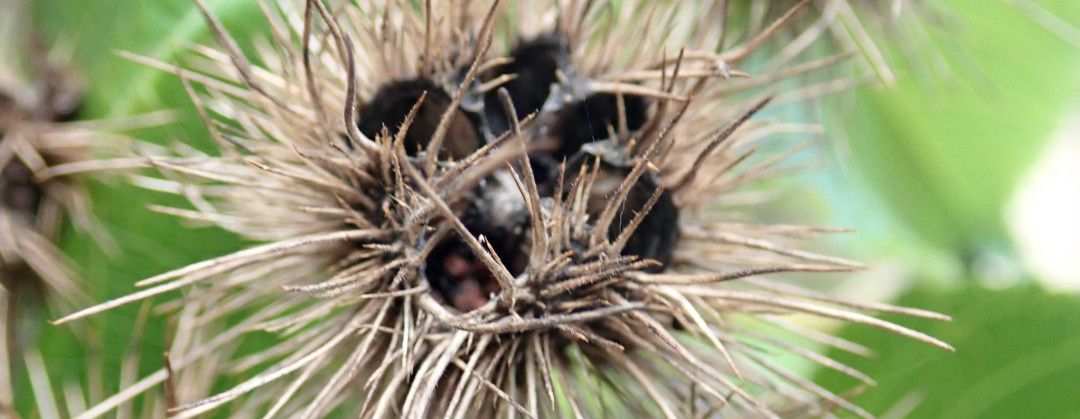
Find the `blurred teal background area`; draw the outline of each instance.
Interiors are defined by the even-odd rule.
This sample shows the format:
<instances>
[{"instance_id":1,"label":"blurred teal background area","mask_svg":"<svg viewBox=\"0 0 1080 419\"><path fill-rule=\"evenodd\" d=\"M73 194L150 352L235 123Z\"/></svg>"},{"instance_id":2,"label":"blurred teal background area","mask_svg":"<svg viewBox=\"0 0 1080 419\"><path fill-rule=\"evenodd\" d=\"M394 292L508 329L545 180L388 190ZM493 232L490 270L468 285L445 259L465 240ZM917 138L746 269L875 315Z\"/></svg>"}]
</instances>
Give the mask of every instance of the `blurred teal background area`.
<instances>
[{"instance_id":1,"label":"blurred teal background area","mask_svg":"<svg viewBox=\"0 0 1080 419\"><path fill-rule=\"evenodd\" d=\"M823 244L835 253L871 264L873 271L823 279L836 294L938 311L955 317L951 323L889 318L952 343L958 350L953 355L865 327L824 325L842 336L875 350L875 357L864 358L841 352L829 354L876 378L878 387L862 389L854 380L824 370L814 380L835 392L861 391L854 402L885 418L1080 418L1080 2L1073 0L952 0L924 5L941 13L906 28L922 54L905 54L905 40L886 29L873 32L897 79L893 86L868 86L824 100L814 112L825 118L826 139L818 153L827 164L821 169L784 181L792 194L781 201L776 217L790 213L796 220L857 229L858 233L835 236ZM120 58L114 51L127 51L181 64L185 41L209 42L206 25L189 0L32 1L34 20L49 39L74 45L72 60L90 90L85 117L120 116L162 108L179 109L177 124L136 133L139 137L163 140L207 137L179 83L172 76ZM216 230L187 228L176 219L146 210L147 202L180 204L174 197L157 196L108 180L91 185L98 215L121 244L124 254L110 258L86 238L69 233L62 245L92 283L93 299L101 301L126 294L136 280L247 245L234 237ZM140 306L120 308L88 321L99 331L104 364L102 392L116 392L124 353L141 353L140 376L159 369L168 334L163 318L151 316L141 340L132 345L131 334ZM66 328L43 329L43 353L58 382L89 377L85 357ZM233 32L261 32L262 16L253 0L207 2ZM29 410L34 400L19 394L19 406Z\"/></svg>"}]
</instances>

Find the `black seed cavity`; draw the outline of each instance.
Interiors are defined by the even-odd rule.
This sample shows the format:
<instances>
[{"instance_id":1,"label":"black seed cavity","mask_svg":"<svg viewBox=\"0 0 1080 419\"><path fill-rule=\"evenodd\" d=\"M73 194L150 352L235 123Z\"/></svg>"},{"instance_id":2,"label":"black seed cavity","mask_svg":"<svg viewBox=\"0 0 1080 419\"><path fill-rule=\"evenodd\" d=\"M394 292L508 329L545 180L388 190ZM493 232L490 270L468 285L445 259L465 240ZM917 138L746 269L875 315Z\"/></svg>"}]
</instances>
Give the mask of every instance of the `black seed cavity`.
<instances>
[{"instance_id":1,"label":"black seed cavity","mask_svg":"<svg viewBox=\"0 0 1080 419\"><path fill-rule=\"evenodd\" d=\"M665 190L634 232L630 236L621 254L626 255L635 255L658 261L666 266L670 263L679 237L678 222L678 211L670 191ZM609 238L613 239L627 227L634 215L641 210L659 185L649 177L642 177L628 195L626 202L609 231ZM656 268L657 272L663 268Z\"/></svg>"},{"instance_id":2,"label":"black seed cavity","mask_svg":"<svg viewBox=\"0 0 1080 419\"><path fill-rule=\"evenodd\" d=\"M628 239L620 254L628 256L636 255L642 258L656 260L665 266L670 263L679 238L678 222L679 212L670 191L665 190L660 195L656 203ZM627 228L634 218L645 206L659 186L659 182L652 174L646 173L639 178L627 195L608 230L608 238L613 241ZM589 197L586 208L591 217L598 217L613 198L615 192L630 172L630 168L616 166L602 162ZM567 173L577 173L583 163L594 161L592 155L580 152L567 163ZM659 272L662 267L650 269Z\"/></svg>"},{"instance_id":3,"label":"black seed cavity","mask_svg":"<svg viewBox=\"0 0 1080 419\"><path fill-rule=\"evenodd\" d=\"M551 92L551 86L557 82L556 71L565 65L569 57L568 41L562 35L549 35L521 43L511 54L512 62L494 68L484 76L485 81L490 80L502 75L515 74L516 78L501 85L509 94L519 120L543 107ZM487 123L492 134L497 136L511 128L507 116L497 91L493 89L484 96Z\"/></svg>"},{"instance_id":4,"label":"black seed cavity","mask_svg":"<svg viewBox=\"0 0 1080 419\"><path fill-rule=\"evenodd\" d=\"M619 125L618 96L614 94L598 93L589 96L583 100L570 105L559 114L555 133L560 145L553 155L557 160L574 155L587 143L607 139L609 135L609 126L617 131ZM647 113L647 102L643 97L632 95L622 95L627 127L630 131L635 131L641 128L646 121Z\"/></svg>"},{"instance_id":5,"label":"black seed cavity","mask_svg":"<svg viewBox=\"0 0 1080 419\"><path fill-rule=\"evenodd\" d=\"M396 135L411 109L426 91L427 95L414 120L403 138L406 151L409 155L415 156L426 148L434 134L443 115L450 107L453 98L432 81L423 79L395 82L383 87L359 113L358 129L366 136L373 139L382 132L384 125L391 135ZM482 145L482 138L477 130L478 122L466 112L456 109L439 153L439 158L459 160L466 157Z\"/></svg>"},{"instance_id":6,"label":"black seed cavity","mask_svg":"<svg viewBox=\"0 0 1080 419\"><path fill-rule=\"evenodd\" d=\"M34 182L32 170L21 161L13 157L0 171L0 206L19 214L32 218L36 214L42 199L42 192L38 185Z\"/></svg>"},{"instance_id":7,"label":"black seed cavity","mask_svg":"<svg viewBox=\"0 0 1080 419\"><path fill-rule=\"evenodd\" d=\"M533 173L533 177L537 185L540 196L545 197L550 196L554 193L555 183L561 161L557 161L547 153L536 153L529 156L529 162Z\"/></svg>"}]
</instances>

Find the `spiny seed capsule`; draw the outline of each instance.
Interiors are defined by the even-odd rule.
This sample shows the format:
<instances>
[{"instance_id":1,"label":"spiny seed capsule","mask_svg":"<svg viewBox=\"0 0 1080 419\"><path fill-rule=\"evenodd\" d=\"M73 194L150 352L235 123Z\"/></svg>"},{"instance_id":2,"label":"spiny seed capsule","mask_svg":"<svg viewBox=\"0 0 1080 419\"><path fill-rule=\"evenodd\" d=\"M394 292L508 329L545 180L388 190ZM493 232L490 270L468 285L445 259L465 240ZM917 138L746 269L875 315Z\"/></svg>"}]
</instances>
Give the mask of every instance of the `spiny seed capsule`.
<instances>
[{"instance_id":1,"label":"spiny seed capsule","mask_svg":"<svg viewBox=\"0 0 1080 419\"><path fill-rule=\"evenodd\" d=\"M441 161L459 160L475 152L487 137L481 132L482 120L461 106L451 109L452 101L449 95L438 85L426 78L392 82L382 87L360 112L358 128L366 137L375 138L380 135L397 135L412 108L419 104L411 124L403 135L403 145L410 156L418 156L427 149L444 115L450 114L449 127L438 156ZM488 177L466 194L473 197L463 204L454 207L465 207L461 220L470 232L486 237L494 250L516 275L524 269L521 248L527 215L514 198L518 192L513 189L512 181L497 173ZM465 313L477 308L489 301L489 296L498 293L500 289L491 272L457 236L440 239L425 261L422 275L432 289L439 301Z\"/></svg>"},{"instance_id":2,"label":"spiny seed capsule","mask_svg":"<svg viewBox=\"0 0 1080 419\"><path fill-rule=\"evenodd\" d=\"M182 288L197 287L178 321L189 345L171 354L187 364L147 378L145 383L245 375L245 382L215 395L195 394L168 413L191 418L227 404L231 415L318 417L334 412L356 417L504 417L516 411L531 417L657 416L678 417L697 408L729 415L775 417L793 402L837 405L862 415L857 406L773 365L771 347L740 327L752 323L769 324L782 314L808 314L869 324L947 348L941 341L849 310L888 310L941 319L935 314L824 298L785 287L754 289L772 278L732 285L739 278L782 272L843 271L862 265L789 247L786 235L769 226L725 222L721 217L678 217L685 209L708 208L717 198L766 172L767 165L739 165L775 122L745 123L769 101L732 78L753 51L773 51L766 43L788 19L745 25L761 32L725 37L720 32L731 28L724 1L581 1L479 2L394 2L358 0L335 14L319 0L266 8L283 29L272 34L280 46L248 60L210 12L202 8L223 51L196 68L207 94L217 109L207 127L227 149L164 171L159 183L174 183L196 207L174 211L217 225L261 245L154 276L145 282L149 288L59 319L60 324ZM241 360L220 349L245 345L252 329L270 332L274 345ZM780 75L809 72L793 55L775 63ZM610 397L585 400L574 388L591 388ZM255 63L276 63L291 71L255 67ZM815 228L795 228L793 236L811 235ZM199 176L173 176L187 170Z\"/></svg>"},{"instance_id":3,"label":"spiny seed capsule","mask_svg":"<svg viewBox=\"0 0 1080 419\"><path fill-rule=\"evenodd\" d=\"M20 136L21 147L30 147L20 152L13 144L4 144L4 156L0 166L0 207L10 211L29 225L34 224L45 197L42 184L34 178L34 170L21 159L28 157L45 165L66 162L64 156L48 153L49 148L39 143L46 133L52 130L60 130L53 123L70 121L75 118L82 106L82 90L69 75L45 61L43 57L34 57L41 61L36 63L37 85L25 88L33 92L24 103L20 103L14 96L0 91L0 143L6 142L9 134ZM35 50L39 55L44 52Z\"/></svg>"}]
</instances>

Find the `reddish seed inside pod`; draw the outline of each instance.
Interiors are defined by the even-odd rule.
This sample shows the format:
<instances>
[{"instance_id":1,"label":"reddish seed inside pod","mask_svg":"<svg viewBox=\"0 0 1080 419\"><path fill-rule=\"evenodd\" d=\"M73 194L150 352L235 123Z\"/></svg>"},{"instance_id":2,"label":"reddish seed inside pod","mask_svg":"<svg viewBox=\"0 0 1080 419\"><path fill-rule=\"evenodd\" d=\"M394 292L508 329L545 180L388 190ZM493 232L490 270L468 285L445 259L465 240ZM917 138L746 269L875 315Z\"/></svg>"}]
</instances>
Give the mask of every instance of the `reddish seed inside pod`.
<instances>
[{"instance_id":1,"label":"reddish seed inside pod","mask_svg":"<svg viewBox=\"0 0 1080 419\"><path fill-rule=\"evenodd\" d=\"M525 241L525 227L528 221L523 202L515 186L507 185L499 175L486 180L478 189L473 203L461 217L461 221L474 237L483 236L512 276L520 275L527 266L528 250ZM452 235L436 245L427 259L424 275L435 294L445 303L462 312L471 311L483 305L500 292L500 286L493 273L481 259L477 257L461 237Z\"/></svg>"},{"instance_id":2,"label":"reddish seed inside pod","mask_svg":"<svg viewBox=\"0 0 1080 419\"><path fill-rule=\"evenodd\" d=\"M492 295L498 294L500 288L492 273L483 262L479 260L459 238L451 238L438 246L429 258L425 270L425 276L438 297L456 309L462 312L472 311L488 302ZM510 251L505 251L506 256L513 256Z\"/></svg>"},{"instance_id":3,"label":"reddish seed inside pod","mask_svg":"<svg viewBox=\"0 0 1080 419\"><path fill-rule=\"evenodd\" d=\"M435 268L437 270L442 267L443 272L436 272L435 275L442 283L436 288L442 291L443 297L453 306L459 310L465 312L473 310L483 305L488 300L487 295L481 287L479 282L486 273L486 268L474 260L470 260L470 255L457 254L452 251L445 255Z\"/></svg>"}]
</instances>

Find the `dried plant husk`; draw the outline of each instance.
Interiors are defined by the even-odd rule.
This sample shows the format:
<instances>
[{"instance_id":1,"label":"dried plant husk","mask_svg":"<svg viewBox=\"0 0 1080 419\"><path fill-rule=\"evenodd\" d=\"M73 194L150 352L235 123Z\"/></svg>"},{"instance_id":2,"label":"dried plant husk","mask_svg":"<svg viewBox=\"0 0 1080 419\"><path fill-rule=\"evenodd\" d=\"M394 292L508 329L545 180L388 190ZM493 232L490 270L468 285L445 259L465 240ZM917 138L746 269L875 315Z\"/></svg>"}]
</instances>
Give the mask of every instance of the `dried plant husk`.
<instances>
[{"instance_id":1,"label":"dried plant husk","mask_svg":"<svg viewBox=\"0 0 1080 419\"><path fill-rule=\"evenodd\" d=\"M0 4L0 417L18 417L13 410L16 396L33 394L35 416L56 417L63 412L74 416L89 404L101 402L100 382L102 367L96 330L85 324L72 330L87 356L87 371L62 373L49 366L50 360L42 357L44 341L38 338L50 317L91 303L87 287L57 245L62 228L69 223L77 232L89 235L111 256L116 248L103 227L94 219L84 177L64 173L66 167L90 161L96 151L112 156L136 143L120 134L126 130L165 123L171 118L165 113L96 121L79 120L84 94L80 78L72 71L67 58L71 48L62 40L49 47L28 18L28 2L14 0ZM18 381L30 382L27 388L15 388ZM56 394L59 387L63 388L63 398ZM81 385L84 379L97 385ZM133 366L124 365L129 376Z\"/></svg>"},{"instance_id":2,"label":"dried plant husk","mask_svg":"<svg viewBox=\"0 0 1080 419\"><path fill-rule=\"evenodd\" d=\"M193 45L187 68L131 57L175 74L183 81L218 148L210 154L177 144L171 153L84 164L88 167L144 165L155 170L130 175L135 185L188 197L191 208L153 207L159 211L228 230L259 245L147 278L136 292L60 318L63 324L119 306L182 290L185 294L159 306L176 324L167 365L84 414L93 418L153 388L164 388L170 416L193 417L227 405L230 416L319 417L334 414L369 417L593 416L623 414L676 417L716 414L775 417L786 412L841 408L866 417L867 412L777 364L776 352L794 354L872 384L871 378L791 342L770 337L762 328L789 328L788 315L807 315L873 326L951 350L944 342L866 314L885 311L947 320L940 314L867 302L846 301L795 287L770 276L790 272L837 272L864 268L858 263L795 248L798 241L837 229L735 222L731 211L744 187L791 170L781 162L799 147L760 158L754 152L779 132L818 133L818 127L754 118L766 105L806 101L828 91L817 88L778 90L777 81L840 64L850 53L799 62L789 56L776 71L757 76L742 70L809 2L801 2L739 42L724 44L719 2L575 1L398 3L381 1L297 2L281 0L263 7L273 35L259 46L258 60L250 58L199 1L220 48ZM806 330L810 338L862 352L862 348ZM217 393L214 384L231 375L244 381Z\"/></svg>"}]
</instances>

